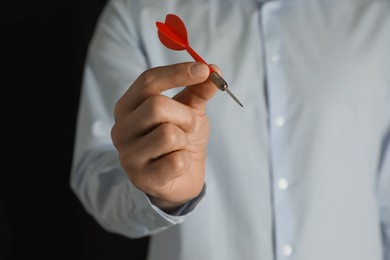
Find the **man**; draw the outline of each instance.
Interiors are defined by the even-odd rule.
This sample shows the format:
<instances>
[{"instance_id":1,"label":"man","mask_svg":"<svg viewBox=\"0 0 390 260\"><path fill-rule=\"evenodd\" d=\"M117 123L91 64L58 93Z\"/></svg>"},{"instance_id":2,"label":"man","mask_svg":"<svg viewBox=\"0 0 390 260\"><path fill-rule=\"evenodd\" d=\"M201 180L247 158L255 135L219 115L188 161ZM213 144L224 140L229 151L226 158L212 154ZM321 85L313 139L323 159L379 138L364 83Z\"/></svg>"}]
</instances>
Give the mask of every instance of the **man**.
<instances>
[{"instance_id":1,"label":"man","mask_svg":"<svg viewBox=\"0 0 390 260\"><path fill-rule=\"evenodd\" d=\"M132 238L151 236L148 259L227 259L372 260L389 259L390 213L390 72L390 1L309 1L305 0L243 1L147 1L115 0L109 2L100 19L88 53L79 114L71 186L89 213L107 230ZM175 52L164 47L157 36L156 21L163 21L169 12L181 16L187 27L191 46L208 61L217 64L213 68L223 75L230 88L243 104L243 109L208 80L209 67L204 64L194 63L186 52Z\"/></svg>"}]
</instances>

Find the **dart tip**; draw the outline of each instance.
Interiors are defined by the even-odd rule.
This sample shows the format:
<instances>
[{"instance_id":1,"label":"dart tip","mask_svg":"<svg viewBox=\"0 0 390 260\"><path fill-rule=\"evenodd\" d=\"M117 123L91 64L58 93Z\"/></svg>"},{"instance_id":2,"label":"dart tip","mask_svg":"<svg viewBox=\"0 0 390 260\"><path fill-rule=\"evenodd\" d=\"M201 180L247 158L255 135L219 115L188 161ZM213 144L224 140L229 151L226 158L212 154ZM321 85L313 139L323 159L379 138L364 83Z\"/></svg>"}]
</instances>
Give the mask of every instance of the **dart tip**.
<instances>
[{"instance_id":1,"label":"dart tip","mask_svg":"<svg viewBox=\"0 0 390 260\"><path fill-rule=\"evenodd\" d=\"M232 99L236 101L237 105L238 103L243 109L243 107L242 103L235 97L235 95L227 88L224 90L230 95Z\"/></svg>"},{"instance_id":2,"label":"dart tip","mask_svg":"<svg viewBox=\"0 0 390 260\"><path fill-rule=\"evenodd\" d=\"M243 108L244 107L242 103L239 101L235 99L236 103L237 103Z\"/></svg>"}]
</instances>

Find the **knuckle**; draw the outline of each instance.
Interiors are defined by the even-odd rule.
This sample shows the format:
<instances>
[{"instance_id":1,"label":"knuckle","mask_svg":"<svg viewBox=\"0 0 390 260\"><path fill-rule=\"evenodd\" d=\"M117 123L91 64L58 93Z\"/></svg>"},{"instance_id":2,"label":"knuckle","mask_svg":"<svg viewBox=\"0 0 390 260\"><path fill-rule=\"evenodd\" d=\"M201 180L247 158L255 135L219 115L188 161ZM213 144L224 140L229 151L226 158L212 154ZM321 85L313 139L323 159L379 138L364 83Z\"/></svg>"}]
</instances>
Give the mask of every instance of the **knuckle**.
<instances>
[{"instance_id":1,"label":"knuckle","mask_svg":"<svg viewBox=\"0 0 390 260\"><path fill-rule=\"evenodd\" d=\"M164 112L165 112L164 106L165 107L167 102L166 97L165 97L161 95L153 95L148 98L146 102L147 104L149 117L157 119L165 116Z\"/></svg>"},{"instance_id":2,"label":"knuckle","mask_svg":"<svg viewBox=\"0 0 390 260\"><path fill-rule=\"evenodd\" d=\"M119 152L119 160L120 164L124 170L125 170L128 175L138 175L139 172L142 172L143 162L134 150L134 149L129 150L128 147L126 151Z\"/></svg>"},{"instance_id":3,"label":"knuckle","mask_svg":"<svg viewBox=\"0 0 390 260\"><path fill-rule=\"evenodd\" d=\"M155 73L153 69L150 69L145 71L140 74L139 78L142 82L144 86L145 85L151 86L155 85Z\"/></svg>"},{"instance_id":4,"label":"knuckle","mask_svg":"<svg viewBox=\"0 0 390 260\"><path fill-rule=\"evenodd\" d=\"M180 141L180 137L176 126L172 124L168 123L165 123L161 125L161 129L162 135L163 145L172 149L177 146L177 145Z\"/></svg>"},{"instance_id":5,"label":"knuckle","mask_svg":"<svg viewBox=\"0 0 390 260\"><path fill-rule=\"evenodd\" d=\"M178 174L182 173L186 170L189 163L189 159L187 153L184 151L179 151L181 152L176 152L172 154L170 161L169 160L170 167L172 170L174 172Z\"/></svg>"},{"instance_id":6,"label":"knuckle","mask_svg":"<svg viewBox=\"0 0 390 260\"><path fill-rule=\"evenodd\" d=\"M120 163L125 171L128 178L133 185L138 188L143 189L144 187L144 178L142 178L142 175L138 169L139 167L135 164L133 160L129 159L121 159Z\"/></svg>"},{"instance_id":7,"label":"knuckle","mask_svg":"<svg viewBox=\"0 0 390 260\"><path fill-rule=\"evenodd\" d=\"M130 182L136 187L140 190L145 192L150 189L150 184L151 186L150 180L145 173L145 168L146 166L142 159L138 156L134 149L130 150L132 151L128 150L129 151L119 153L119 162L121 166L125 172Z\"/></svg>"}]
</instances>

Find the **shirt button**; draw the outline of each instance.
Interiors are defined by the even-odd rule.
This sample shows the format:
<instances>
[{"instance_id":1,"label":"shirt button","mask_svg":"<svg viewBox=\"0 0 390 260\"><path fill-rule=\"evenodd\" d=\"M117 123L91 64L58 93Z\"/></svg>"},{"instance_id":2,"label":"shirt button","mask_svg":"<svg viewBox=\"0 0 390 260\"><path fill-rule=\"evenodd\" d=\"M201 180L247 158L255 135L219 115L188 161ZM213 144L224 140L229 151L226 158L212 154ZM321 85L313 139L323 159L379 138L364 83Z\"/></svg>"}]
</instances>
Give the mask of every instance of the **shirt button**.
<instances>
[{"instance_id":1,"label":"shirt button","mask_svg":"<svg viewBox=\"0 0 390 260\"><path fill-rule=\"evenodd\" d=\"M291 256L293 252L293 250L291 246L289 245L283 245L281 249L281 251L282 255L288 257L286 256Z\"/></svg>"},{"instance_id":2,"label":"shirt button","mask_svg":"<svg viewBox=\"0 0 390 260\"><path fill-rule=\"evenodd\" d=\"M271 63L276 64L280 61L280 56L276 54L272 55L271 55L269 59Z\"/></svg>"},{"instance_id":3,"label":"shirt button","mask_svg":"<svg viewBox=\"0 0 390 260\"><path fill-rule=\"evenodd\" d=\"M281 178L277 181L277 185L280 190L285 190L287 189L289 185L288 181L284 178Z\"/></svg>"},{"instance_id":4,"label":"shirt button","mask_svg":"<svg viewBox=\"0 0 390 260\"><path fill-rule=\"evenodd\" d=\"M275 119L275 123L276 125L281 127L282 126L285 124L285 118L282 116L277 116Z\"/></svg>"}]
</instances>

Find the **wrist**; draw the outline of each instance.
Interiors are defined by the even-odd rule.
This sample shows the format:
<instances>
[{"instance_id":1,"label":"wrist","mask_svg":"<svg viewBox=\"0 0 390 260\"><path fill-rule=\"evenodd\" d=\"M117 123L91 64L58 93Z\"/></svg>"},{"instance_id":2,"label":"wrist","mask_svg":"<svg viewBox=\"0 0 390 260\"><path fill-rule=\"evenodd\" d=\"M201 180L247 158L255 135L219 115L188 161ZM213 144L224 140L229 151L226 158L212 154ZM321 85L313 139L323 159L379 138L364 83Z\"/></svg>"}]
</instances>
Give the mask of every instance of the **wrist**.
<instances>
[{"instance_id":1,"label":"wrist","mask_svg":"<svg viewBox=\"0 0 390 260\"><path fill-rule=\"evenodd\" d=\"M148 194L146 194L150 200L153 205L154 205L163 211L169 214L170 212L174 212L175 211L186 203L188 201L178 202L171 202L164 200L161 199Z\"/></svg>"}]
</instances>

